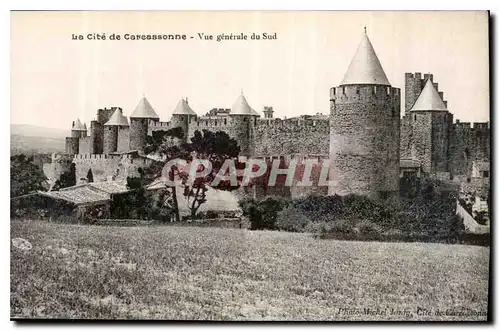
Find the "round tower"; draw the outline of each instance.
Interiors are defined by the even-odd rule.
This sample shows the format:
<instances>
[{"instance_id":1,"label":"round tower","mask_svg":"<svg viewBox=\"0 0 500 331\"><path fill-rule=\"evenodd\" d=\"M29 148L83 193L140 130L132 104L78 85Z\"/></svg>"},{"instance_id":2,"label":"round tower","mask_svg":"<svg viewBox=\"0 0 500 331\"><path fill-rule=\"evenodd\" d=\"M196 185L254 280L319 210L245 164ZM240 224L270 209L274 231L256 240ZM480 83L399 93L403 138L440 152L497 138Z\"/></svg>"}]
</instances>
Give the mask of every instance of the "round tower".
<instances>
[{"instance_id":1,"label":"round tower","mask_svg":"<svg viewBox=\"0 0 500 331\"><path fill-rule=\"evenodd\" d=\"M117 108L108 121L104 125L104 134L103 153L106 154L112 153L117 151L118 147L118 134L120 129L128 126L127 119L123 116L121 108Z\"/></svg>"},{"instance_id":2,"label":"round tower","mask_svg":"<svg viewBox=\"0 0 500 331\"><path fill-rule=\"evenodd\" d=\"M188 103L187 99L182 98L177 105L172 114L171 122L172 128L178 127L182 128L183 132L183 136L182 141L186 143L189 136L189 126L191 119L196 118L197 114L191 108Z\"/></svg>"},{"instance_id":3,"label":"round tower","mask_svg":"<svg viewBox=\"0 0 500 331\"><path fill-rule=\"evenodd\" d=\"M329 194L347 195L352 193L377 198L383 198L399 194L399 153L400 107L400 89L391 87L373 47L365 31L362 40L340 86L330 89L330 179Z\"/></svg>"},{"instance_id":4,"label":"round tower","mask_svg":"<svg viewBox=\"0 0 500 331\"><path fill-rule=\"evenodd\" d=\"M129 146L131 151L136 150L143 154L146 144L146 139L148 131L148 124L149 120L159 120L158 116L148 101L144 95L130 117L130 135Z\"/></svg>"},{"instance_id":5,"label":"round tower","mask_svg":"<svg viewBox=\"0 0 500 331\"><path fill-rule=\"evenodd\" d=\"M81 122L78 118L76 121L73 121L72 126L71 133L71 137L78 138L80 138L84 136L84 132L86 134L87 129L86 128Z\"/></svg>"},{"instance_id":6,"label":"round tower","mask_svg":"<svg viewBox=\"0 0 500 331\"><path fill-rule=\"evenodd\" d=\"M231 136L236 140L240 149L240 155L249 157L253 156L254 148L253 144L254 138L254 129L257 119L260 115L253 109L249 105L242 92L234 104L229 115L231 119L232 132Z\"/></svg>"},{"instance_id":7,"label":"round tower","mask_svg":"<svg viewBox=\"0 0 500 331\"><path fill-rule=\"evenodd\" d=\"M432 75L427 75L427 80L421 92L409 112L410 117L409 120L412 132L411 149L414 152L412 156L420 162L424 173L449 172L448 158L449 152L449 142L448 137L452 127L453 115L448 112L446 104L443 100L432 80Z\"/></svg>"},{"instance_id":8,"label":"round tower","mask_svg":"<svg viewBox=\"0 0 500 331\"><path fill-rule=\"evenodd\" d=\"M66 149L66 153L70 155L79 154L79 142L80 138L85 137L87 132L85 125L82 125L81 121L78 119L75 121L73 121L72 126L71 133L71 137L66 137L66 145L65 143Z\"/></svg>"}]
</instances>

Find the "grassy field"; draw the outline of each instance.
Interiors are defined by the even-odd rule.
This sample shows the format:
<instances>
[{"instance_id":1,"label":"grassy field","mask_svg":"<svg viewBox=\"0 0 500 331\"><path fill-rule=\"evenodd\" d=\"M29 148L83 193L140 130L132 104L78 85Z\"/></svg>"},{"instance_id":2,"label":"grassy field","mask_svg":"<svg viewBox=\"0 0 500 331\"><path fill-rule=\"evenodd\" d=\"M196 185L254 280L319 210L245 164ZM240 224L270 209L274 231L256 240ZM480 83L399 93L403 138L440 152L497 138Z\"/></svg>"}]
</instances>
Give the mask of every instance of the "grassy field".
<instances>
[{"instance_id":1,"label":"grassy field","mask_svg":"<svg viewBox=\"0 0 500 331\"><path fill-rule=\"evenodd\" d=\"M163 226L119 227L64 225L33 221L11 221L11 238L24 238L32 244L31 250L22 250L11 245L11 318L187 319L234 320L486 320L487 306L489 248L475 246L407 243L353 242L315 239L306 234L228 229Z\"/></svg>"}]
</instances>

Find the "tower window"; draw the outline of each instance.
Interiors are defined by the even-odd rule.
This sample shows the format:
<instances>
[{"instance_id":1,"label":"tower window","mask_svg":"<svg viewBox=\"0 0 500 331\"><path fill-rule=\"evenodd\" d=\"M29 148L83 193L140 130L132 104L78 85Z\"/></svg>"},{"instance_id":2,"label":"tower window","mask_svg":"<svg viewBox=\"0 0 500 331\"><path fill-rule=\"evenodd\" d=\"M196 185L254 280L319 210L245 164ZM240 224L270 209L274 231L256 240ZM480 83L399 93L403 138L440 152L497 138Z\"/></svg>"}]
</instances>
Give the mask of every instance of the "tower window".
<instances>
[{"instance_id":1,"label":"tower window","mask_svg":"<svg viewBox=\"0 0 500 331\"><path fill-rule=\"evenodd\" d=\"M377 86L374 86L372 92L372 94L376 94L377 92Z\"/></svg>"},{"instance_id":2,"label":"tower window","mask_svg":"<svg viewBox=\"0 0 500 331\"><path fill-rule=\"evenodd\" d=\"M417 117L418 116L414 115L414 121L416 121Z\"/></svg>"},{"instance_id":3,"label":"tower window","mask_svg":"<svg viewBox=\"0 0 500 331\"><path fill-rule=\"evenodd\" d=\"M342 89L342 94L345 94L345 86L343 86Z\"/></svg>"},{"instance_id":4,"label":"tower window","mask_svg":"<svg viewBox=\"0 0 500 331\"><path fill-rule=\"evenodd\" d=\"M356 93L358 96L360 92L360 88L358 86L356 89Z\"/></svg>"},{"instance_id":5,"label":"tower window","mask_svg":"<svg viewBox=\"0 0 500 331\"><path fill-rule=\"evenodd\" d=\"M247 122L248 119L245 117L243 121L246 122Z\"/></svg>"},{"instance_id":6,"label":"tower window","mask_svg":"<svg viewBox=\"0 0 500 331\"><path fill-rule=\"evenodd\" d=\"M217 126L218 122L217 124L217 120L215 120L215 126Z\"/></svg>"},{"instance_id":7,"label":"tower window","mask_svg":"<svg viewBox=\"0 0 500 331\"><path fill-rule=\"evenodd\" d=\"M227 125L227 119L224 119L224 125Z\"/></svg>"},{"instance_id":8,"label":"tower window","mask_svg":"<svg viewBox=\"0 0 500 331\"><path fill-rule=\"evenodd\" d=\"M387 87L387 94L390 95L390 87Z\"/></svg>"},{"instance_id":9,"label":"tower window","mask_svg":"<svg viewBox=\"0 0 500 331\"><path fill-rule=\"evenodd\" d=\"M254 120L254 124L256 127L257 123L257 118L255 118Z\"/></svg>"}]
</instances>

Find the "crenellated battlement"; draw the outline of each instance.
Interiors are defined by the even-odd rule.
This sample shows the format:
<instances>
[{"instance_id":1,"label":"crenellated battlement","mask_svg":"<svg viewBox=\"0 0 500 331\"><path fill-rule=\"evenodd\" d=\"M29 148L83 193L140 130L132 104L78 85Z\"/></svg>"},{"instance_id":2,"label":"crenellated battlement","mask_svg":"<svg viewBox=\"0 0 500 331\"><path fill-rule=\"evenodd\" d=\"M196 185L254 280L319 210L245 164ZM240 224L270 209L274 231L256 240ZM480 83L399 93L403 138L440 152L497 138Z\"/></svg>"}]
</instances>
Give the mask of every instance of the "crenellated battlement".
<instances>
[{"instance_id":1,"label":"crenellated battlement","mask_svg":"<svg viewBox=\"0 0 500 331\"><path fill-rule=\"evenodd\" d=\"M158 121L149 120L148 124L148 128L170 128L172 125L171 121L164 122Z\"/></svg>"},{"instance_id":2,"label":"crenellated battlement","mask_svg":"<svg viewBox=\"0 0 500 331\"><path fill-rule=\"evenodd\" d=\"M325 160L329 160L329 155L323 154L325 155L311 154L291 154L287 155L283 155L263 156L256 156L252 158L257 159L264 160L268 163L272 163L275 160L283 160L287 164L294 160L297 164L297 165L301 164L305 164L305 160L311 160L315 162L320 163L324 162Z\"/></svg>"},{"instance_id":3,"label":"crenellated battlement","mask_svg":"<svg viewBox=\"0 0 500 331\"><path fill-rule=\"evenodd\" d=\"M371 85L342 85L344 86L332 87L330 90L330 101L345 103L365 102L380 103L387 103L388 98L395 99L400 97L400 89L395 87Z\"/></svg>"},{"instance_id":4,"label":"crenellated battlement","mask_svg":"<svg viewBox=\"0 0 500 331\"><path fill-rule=\"evenodd\" d=\"M489 131L490 129L489 122L474 122L472 127L473 127L474 130L479 131Z\"/></svg>"},{"instance_id":5,"label":"crenellated battlement","mask_svg":"<svg viewBox=\"0 0 500 331\"><path fill-rule=\"evenodd\" d=\"M207 127L223 127L227 126L231 124L231 118L228 116L204 116L198 118L190 123L190 126L198 127L202 126Z\"/></svg>"},{"instance_id":6,"label":"crenellated battlement","mask_svg":"<svg viewBox=\"0 0 500 331\"><path fill-rule=\"evenodd\" d=\"M259 126L265 127L288 128L294 129L304 127L329 128L329 119L320 119L298 118L287 119L273 118L259 118L257 122Z\"/></svg>"},{"instance_id":7,"label":"crenellated battlement","mask_svg":"<svg viewBox=\"0 0 500 331\"><path fill-rule=\"evenodd\" d=\"M74 155L74 159L75 161L84 160L95 160L112 159L116 159L121 157L120 155L104 154L76 154Z\"/></svg>"}]
</instances>

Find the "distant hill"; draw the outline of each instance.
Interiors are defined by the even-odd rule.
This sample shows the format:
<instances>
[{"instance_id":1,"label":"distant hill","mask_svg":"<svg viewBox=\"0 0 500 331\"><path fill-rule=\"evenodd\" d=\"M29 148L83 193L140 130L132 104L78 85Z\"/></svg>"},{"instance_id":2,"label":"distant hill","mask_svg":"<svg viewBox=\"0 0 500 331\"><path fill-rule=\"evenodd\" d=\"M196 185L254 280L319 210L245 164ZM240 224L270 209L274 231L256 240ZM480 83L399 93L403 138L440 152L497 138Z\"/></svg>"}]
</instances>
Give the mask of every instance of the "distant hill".
<instances>
[{"instance_id":1,"label":"distant hill","mask_svg":"<svg viewBox=\"0 0 500 331\"><path fill-rule=\"evenodd\" d=\"M50 154L56 152L65 152L65 142L64 138L60 137L52 138L54 137L41 137L31 136L11 135L11 155L22 154L30 155L37 154Z\"/></svg>"},{"instance_id":2,"label":"distant hill","mask_svg":"<svg viewBox=\"0 0 500 331\"><path fill-rule=\"evenodd\" d=\"M10 124L10 134L13 135L23 136L30 137L39 137L62 138L70 136L70 130L51 128L41 127L32 125L18 124Z\"/></svg>"},{"instance_id":3,"label":"distant hill","mask_svg":"<svg viewBox=\"0 0 500 331\"><path fill-rule=\"evenodd\" d=\"M10 128L11 132L11 155L22 154L32 155L33 154L48 154L56 152L65 152L65 137L70 135L70 130L57 129L51 128L40 127L32 125L16 124L11 124Z\"/></svg>"}]
</instances>

